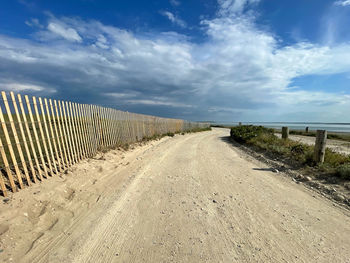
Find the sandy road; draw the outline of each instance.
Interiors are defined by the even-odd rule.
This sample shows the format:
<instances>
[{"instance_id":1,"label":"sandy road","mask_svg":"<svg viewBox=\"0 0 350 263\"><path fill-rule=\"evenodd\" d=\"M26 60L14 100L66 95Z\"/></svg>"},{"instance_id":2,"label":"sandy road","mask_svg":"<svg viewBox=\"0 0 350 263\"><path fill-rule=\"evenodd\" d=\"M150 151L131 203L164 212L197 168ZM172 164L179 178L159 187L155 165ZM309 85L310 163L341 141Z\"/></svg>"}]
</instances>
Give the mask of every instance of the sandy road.
<instances>
[{"instance_id":1,"label":"sandy road","mask_svg":"<svg viewBox=\"0 0 350 263\"><path fill-rule=\"evenodd\" d=\"M131 162L126 166L113 171L112 166L105 165L106 181L101 182L103 190L96 203L80 213L78 208L74 216L59 228L51 227L40 238L19 261L24 262L273 262L350 262L350 213L301 185L295 184L287 177L267 171L266 166L250 158L225 141L228 130L216 129L211 131L163 139L152 146L142 147L134 153L127 155L123 161ZM110 176L121 178L118 182L109 181Z\"/></svg>"}]
</instances>

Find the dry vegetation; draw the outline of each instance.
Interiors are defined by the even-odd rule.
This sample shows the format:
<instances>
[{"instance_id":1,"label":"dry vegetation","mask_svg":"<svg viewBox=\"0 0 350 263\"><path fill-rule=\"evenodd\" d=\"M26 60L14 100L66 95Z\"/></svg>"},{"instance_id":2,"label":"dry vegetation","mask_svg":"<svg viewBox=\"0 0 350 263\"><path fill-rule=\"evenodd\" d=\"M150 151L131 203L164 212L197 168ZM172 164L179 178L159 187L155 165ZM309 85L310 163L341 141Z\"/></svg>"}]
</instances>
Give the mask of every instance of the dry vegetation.
<instances>
[{"instance_id":1,"label":"dry vegetation","mask_svg":"<svg viewBox=\"0 0 350 263\"><path fill-rule=\"evenodd\" d=\"M327 139L332 139L346 141L350 142L350 134L334 133L331 132L327 134ZM314 131L308 131L310 132L295 130L291 130L290 133L292 135L299 135L312 137L316 137L316 132Z\"/></svg>"},{"instance_id":2,"label":"dry vegetation","mask_svg":"<svg viewBox=\"0 0 350 263\"><path fill-rule=\"evenodd\" d=\"M274 135L274 130L260 126L243 125L231 128L231 138L240 143L251 145L257 149L283 157L301 167L308 168L313 168L313 170L318 172L320 176L336 176L344 180L350 180L350 156L349 156L334 152L328 148L326 149L325 162L322 164L316 164L313 157L314 151L314 146L303 144L302 143L287 139L281 139Z\"/></svg>"}]
</instances>

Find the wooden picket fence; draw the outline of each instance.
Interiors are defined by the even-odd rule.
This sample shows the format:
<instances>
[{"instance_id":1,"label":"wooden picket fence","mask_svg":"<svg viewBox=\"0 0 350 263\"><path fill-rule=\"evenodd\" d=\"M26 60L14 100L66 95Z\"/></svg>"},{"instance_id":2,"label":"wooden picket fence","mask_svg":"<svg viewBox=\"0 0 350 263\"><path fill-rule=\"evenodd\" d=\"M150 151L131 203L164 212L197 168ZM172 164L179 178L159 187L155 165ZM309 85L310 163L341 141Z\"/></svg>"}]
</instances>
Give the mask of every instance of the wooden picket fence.
<instances>
[{"instance_id":1,"label":"wooden picket fence","mask_svg":"<svg viewBox=\"0 0 350 263\"><path fill-rule=\"evenodd\" d=\"M24 96L24 101L19 93L16 97L12 91L8 97L5 92L1 92L0 117L1 126L0 139L0 187L3 196L7 196L8 189L14 192L25 187L66 170L66 169L84 159L93 157L98 151L124 145L162 134L190 131L194 129L209 127L207 123L188 122L183 120L162 118L120 111L112 108L101 107L96 105L82 104L71 102Z\"/></svg>"}]
</instances>

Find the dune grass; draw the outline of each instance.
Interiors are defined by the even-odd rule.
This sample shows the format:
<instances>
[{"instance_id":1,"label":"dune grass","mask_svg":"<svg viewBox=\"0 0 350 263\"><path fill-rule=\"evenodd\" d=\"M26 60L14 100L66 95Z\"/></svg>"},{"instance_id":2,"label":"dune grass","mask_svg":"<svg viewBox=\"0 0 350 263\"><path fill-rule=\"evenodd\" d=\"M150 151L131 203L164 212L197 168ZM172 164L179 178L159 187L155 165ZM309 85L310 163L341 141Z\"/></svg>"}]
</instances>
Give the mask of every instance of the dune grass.
<instances>
[{"instance_id":1,"label":"dune grass","mask_svg":"<svg viewBox=\"0 0 350 263\"><path fill-rule=\"evenodd\" d=\"M343 179L350 180L350 155L348 156L334 152L327 148L325 156L325 160L323 164L317 164L314 160L314 146L311 146L287 139L281 139L274 135L274 130L260 126L244 125L231 128L231 138L240 143L247 144L276 155L287 158L295 162L301 166L308 167L312 167L319 170L320 172L340 177Z\"/></svg>"},{"instance_id":2,"label":"dune grass","mask_svg":"<svg viewBox=\"0 0 350 263\"><path fill-rule=\"evenodd\" d=\"M349 134L335 133L330 132L328 133L327 134L327 139L332 139L345 141L350 142L350 136ZM310 132L295 130L291 130L290 133L292 135L299 135L312 137L316 137L316 132L314 131L308 131Z\"/></svg>"}]
</instances>

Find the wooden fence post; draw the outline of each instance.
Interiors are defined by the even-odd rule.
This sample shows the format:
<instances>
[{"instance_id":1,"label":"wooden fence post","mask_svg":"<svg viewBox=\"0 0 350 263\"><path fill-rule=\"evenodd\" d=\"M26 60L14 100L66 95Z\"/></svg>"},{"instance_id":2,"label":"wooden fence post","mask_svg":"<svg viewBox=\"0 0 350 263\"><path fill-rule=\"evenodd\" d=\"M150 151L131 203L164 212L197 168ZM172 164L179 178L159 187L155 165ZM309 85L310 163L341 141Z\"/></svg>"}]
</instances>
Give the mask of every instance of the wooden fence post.
<instances>
[{"instance_id":1,"label":"wooden fence post","mask_svg":"<svg viewBox=\"0 0 350 263\"><path fill-rule=\"evenodd\" d=\"M326 148L327 132L326 130L317 130L316 135L316 139L314 151L314 157L316 162L319 163L323 163L324 161Z\"/></svg>"},{"instance_id":2,"label":"wooden fence post","mask_svg":"<svg viewBox=\"0 0 350 263\"><path fill-rule=\"evenodd\" d=\"M282 127L282 138L284 139L288 139L289 135L289 128L287 127Z\"/></svg>"}]
</instances>

